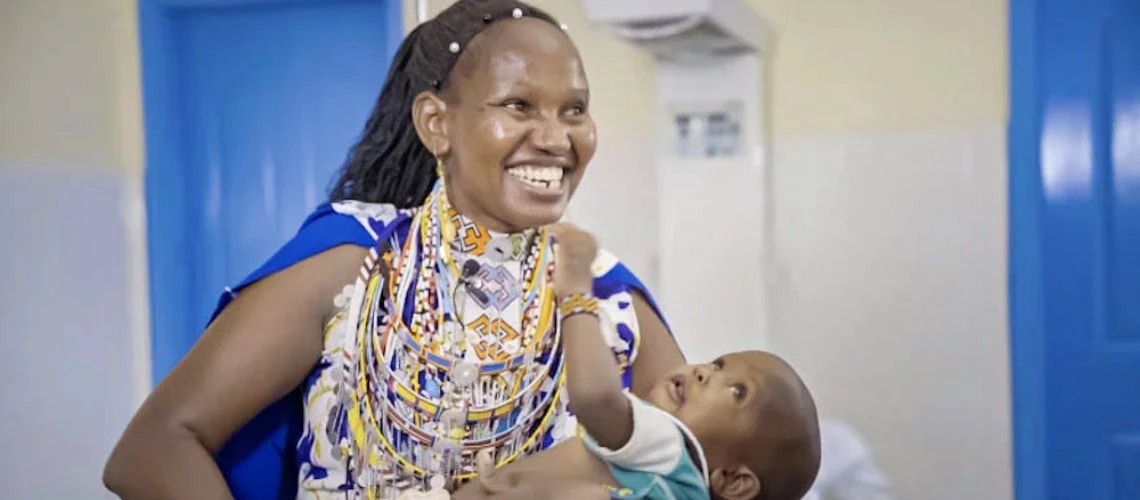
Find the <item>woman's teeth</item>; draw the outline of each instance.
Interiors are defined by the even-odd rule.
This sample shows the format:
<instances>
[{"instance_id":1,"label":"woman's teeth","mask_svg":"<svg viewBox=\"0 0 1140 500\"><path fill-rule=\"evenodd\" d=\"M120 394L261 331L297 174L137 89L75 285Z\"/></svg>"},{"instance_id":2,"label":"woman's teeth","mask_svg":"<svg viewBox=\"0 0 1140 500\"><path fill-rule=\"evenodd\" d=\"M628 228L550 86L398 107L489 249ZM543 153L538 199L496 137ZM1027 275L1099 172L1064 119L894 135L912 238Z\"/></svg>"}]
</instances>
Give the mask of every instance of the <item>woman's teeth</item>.
<instances>
[{"instance_id":1,"label":"woman's teeth","mask_svg":"<svg viewBox=\"0 0 1140 500\"><path fill-rule=\"evenodd\" d=\"M561 189L561 184L564 173L563 169L559 167L544 167L522 166L508 169L507 172L527 184L535 187L557 191Z\"/></svg>"}]
</instances>

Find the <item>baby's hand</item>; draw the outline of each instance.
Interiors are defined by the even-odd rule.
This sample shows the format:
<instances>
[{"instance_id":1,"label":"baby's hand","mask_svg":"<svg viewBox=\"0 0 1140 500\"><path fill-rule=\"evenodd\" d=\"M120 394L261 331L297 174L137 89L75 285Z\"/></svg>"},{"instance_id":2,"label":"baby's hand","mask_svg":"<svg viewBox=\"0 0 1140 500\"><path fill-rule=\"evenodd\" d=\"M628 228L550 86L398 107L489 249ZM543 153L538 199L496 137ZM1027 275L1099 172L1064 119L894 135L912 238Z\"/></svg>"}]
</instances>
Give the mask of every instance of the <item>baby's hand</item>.
<instances>
[{"instance_id":1,"label":"baby's hand","mask_svg":"<svg viewBox=\"0 0 1140 500\"><path fill-rule=\"evenodd\" d=\"M591 268L597 254L597 244L595 239L592 235L569 223L560 223L550 226L556 240L555 266L553 284L555 292L559 297L565 297L572 294L591 294L594 279Z\"/></svg>"}]
</instances>

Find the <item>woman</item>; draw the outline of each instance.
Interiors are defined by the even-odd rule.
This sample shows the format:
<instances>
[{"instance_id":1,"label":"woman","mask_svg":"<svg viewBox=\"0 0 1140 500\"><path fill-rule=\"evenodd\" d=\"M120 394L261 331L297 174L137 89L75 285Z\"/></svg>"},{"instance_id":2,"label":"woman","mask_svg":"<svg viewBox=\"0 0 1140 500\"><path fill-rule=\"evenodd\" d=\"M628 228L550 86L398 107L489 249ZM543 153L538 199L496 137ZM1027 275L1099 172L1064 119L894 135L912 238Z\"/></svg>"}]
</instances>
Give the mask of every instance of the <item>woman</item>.
<instances>
[{"instance_id":1,"label":"woman","mask_svg":"<svg viewBox=\"0 0 1140 500\"><path fill-rule=\"evenodd\" d=\"M413 31L399 48L378 102L333 191L331 204L320 207L274 258L222 297L217 314L200 340L141 407L109 459L103 481L124 498L375 498L427 482L436 487L471 477L475 450L493 448L498 466L552 445L572 428L561 392L561 360L557 315L550 287L552 246L545 226L559 221L595 150L595 128L588 112L589 89L578 52L557 22L543 11L509 0L462 0ZM595 292L609 321L606 334L625 373L624 383L638 394L683 359L643 285L612 257L601 257L596 265Z\"/></svg>"}]
</instances>

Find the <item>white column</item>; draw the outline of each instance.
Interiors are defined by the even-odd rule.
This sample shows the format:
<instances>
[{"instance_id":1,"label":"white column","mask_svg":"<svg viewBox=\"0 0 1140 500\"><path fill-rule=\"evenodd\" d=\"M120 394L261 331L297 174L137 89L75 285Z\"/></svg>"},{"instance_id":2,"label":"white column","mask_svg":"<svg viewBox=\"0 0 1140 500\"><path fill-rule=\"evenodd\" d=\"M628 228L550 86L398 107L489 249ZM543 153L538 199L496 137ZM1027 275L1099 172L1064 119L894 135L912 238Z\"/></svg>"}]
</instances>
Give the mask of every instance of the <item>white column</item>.
<instances>
[{"instance_id":1,"label":"white column","mask_svg":"<svg viewBox=\"0 0 1140 500\"><path fill-rule=\"evenodd\" d=\"M768 186L766 182L762 91L764 66L757 52L689 61L658 60L658 87L661 140L658 167L660 300L683 351L691 361L702 361L730 351L768 348L769 325L765 270L768 223ZM678 117L689 117L687 134L679 131Z\"/></svg>"}]
</instances>

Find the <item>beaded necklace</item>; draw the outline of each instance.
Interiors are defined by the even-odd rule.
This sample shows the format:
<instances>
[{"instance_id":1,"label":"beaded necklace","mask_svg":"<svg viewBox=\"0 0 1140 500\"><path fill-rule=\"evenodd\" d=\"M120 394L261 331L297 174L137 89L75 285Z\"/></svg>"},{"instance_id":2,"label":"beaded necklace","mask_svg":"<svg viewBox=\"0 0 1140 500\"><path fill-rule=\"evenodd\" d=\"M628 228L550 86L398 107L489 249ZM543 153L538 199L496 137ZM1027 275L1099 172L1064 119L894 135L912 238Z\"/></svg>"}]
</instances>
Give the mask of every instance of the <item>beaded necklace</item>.
<instances>
[{"instance_id":1,"label":"beaded necklace","mask_svg":"<svg viewBox=\"0 0 1140 500\"><path fill-rule=\"evenodd\" d=\"M491 449L500 467L542 445L558 411L565 411L560 331L551 282L553 254L545 228L514 235L495 235L479 257L464 250L458 224L473 224L450 208L442 179L412 218L410 232L401 246L396 239L388 244L390 252L371 251L354 300L348 325L356 330L347 334L342 354L344 363L342 404L348 424L346 449L342 451L359 490L371 499L427 481L434 487L452 486L475 475L475 456L480 450ZM483 306L498 301L519 309L517 326L501 318L505 309ZM519 279L504 279L504 261L519 259ZM464 317L472 300L480 306L478 319Z\"/></svg>"}]
</instances>

